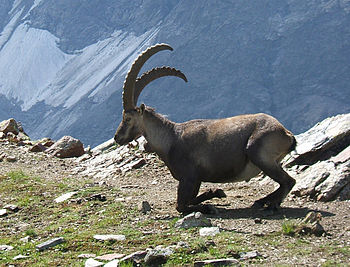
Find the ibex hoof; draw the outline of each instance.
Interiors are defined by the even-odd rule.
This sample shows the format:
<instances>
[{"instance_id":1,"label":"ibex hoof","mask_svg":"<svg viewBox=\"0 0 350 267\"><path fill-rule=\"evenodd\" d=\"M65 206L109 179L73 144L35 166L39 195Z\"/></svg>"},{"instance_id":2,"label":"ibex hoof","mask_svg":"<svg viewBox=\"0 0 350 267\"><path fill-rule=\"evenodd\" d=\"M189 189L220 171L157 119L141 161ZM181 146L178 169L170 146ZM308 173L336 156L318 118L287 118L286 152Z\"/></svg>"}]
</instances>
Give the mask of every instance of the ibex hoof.
<instances>
[{"instance_id":1,"label":"ibex hoof","mask_svg":"<svg viewBox=\"0 0 350 267\"><path fill-rule=\"evenodd\" d=\"M210 214L215 215L219 214L219 210L215 207L211 205L207 204L206 205L202 205L201 208L201 212L205 214Z\"/></svg>"},{"instance_id":2,"label":"ibex hoof","mask_svg":"<svg viewBox=\"0 0 350 267\"><path fill-rule=\"evenodd\" d=\"M257 202L256 200L252 206L252 208L260 210L265 214L263 215L274 215L280 213L280 211L281 209L279 204L273 203L264 203L258 200Z\"/></svg>"},{"instance_id":3,"label":"ibex hoof","mask_svg":"<svg viewBox=\"0 0 350 267\"><path fill-rule=\"evenodd\" d=\"M266 215L271 215L269 216L279 214L281 210L279 205L271 205L263 209L263 213Z\"/></svg>"},{"instance_id":4,"label":"ibex hoof","mask_svg":"<svg viewBox=\"0 0 350 267\"><path fill-rule=\"evenodd\" d=\"M223 190L221 189L216 189L215 192L217 198L226 198L227 196Z\"/></svg>"}]
</instances>

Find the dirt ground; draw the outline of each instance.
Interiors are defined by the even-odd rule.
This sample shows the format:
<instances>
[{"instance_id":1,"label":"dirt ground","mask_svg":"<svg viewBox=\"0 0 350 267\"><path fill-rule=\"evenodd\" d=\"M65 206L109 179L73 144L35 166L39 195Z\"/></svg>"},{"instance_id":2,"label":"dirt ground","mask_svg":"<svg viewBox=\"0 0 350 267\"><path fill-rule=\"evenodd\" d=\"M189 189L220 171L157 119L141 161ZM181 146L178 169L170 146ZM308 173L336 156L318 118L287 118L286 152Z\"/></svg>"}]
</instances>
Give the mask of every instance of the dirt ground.
<instances>
[{"instance_id":1,"label":"dirt ground","mask_svg":"<svg viewBox=\"0 0 350 267\"><path fill-rule=\"evenodd\" d=\"M334 259L347 255L347 259L339 259L345 265L350 263L350 255L349 251L350 241L350 201L337 201L324 203L289 195L283 203L280 214L274 215L268 215L264 213L250 208L254 201L274 190L274 184L262 178L255 178L248 182L217 184L202 184L201 191L206 189L219 187L225 191L227 198L207 201L218 209L219 213L215 215L208 215L215 224L224 230L243 234L249 244L249 239L253 236L261 236L280 231L282 222L287 219L292 220L302 220L308 212L313 211L321 212L322 218L321 223L327 233L320 237L310 236L305 236L314 252L305 256L302 263L299 258L297 263L301 265L310 265L314 266L321 265L325 261L322 247L332 244L346 250L345 254L335 251L333 255ZM142 201L148 201L152 208L151 216L156 219L177 218L182 216L175 210L177 181L173 179L166 167L156 158L148 161L146 165L139 169L132 170L123 175L118 174L103 181L94 181L107 183L107 185L119 188L123 195L131 197L127 199L130 206L136 206ZM40 153L33 153L25 152L26 148L8 144L0 143L0 154L16 156L16 162L8 162L4 159L0 164L0 174L5 174L12 170L22 170L29 174L33 174L50 179L63 179L69 175L73 175L71 170L79 164L72 159L59 159ZM271 264L297 264L293 259L281 259L281 255L285 253L279 247L268 244L257 247L252 244L252 248L256 249L266 257ZM285 236L282 242L292 242L291 237ZM75 174L76 179L84 179ZM257 224L257 218L261 219Z\"/></svg>"}]
</instances>

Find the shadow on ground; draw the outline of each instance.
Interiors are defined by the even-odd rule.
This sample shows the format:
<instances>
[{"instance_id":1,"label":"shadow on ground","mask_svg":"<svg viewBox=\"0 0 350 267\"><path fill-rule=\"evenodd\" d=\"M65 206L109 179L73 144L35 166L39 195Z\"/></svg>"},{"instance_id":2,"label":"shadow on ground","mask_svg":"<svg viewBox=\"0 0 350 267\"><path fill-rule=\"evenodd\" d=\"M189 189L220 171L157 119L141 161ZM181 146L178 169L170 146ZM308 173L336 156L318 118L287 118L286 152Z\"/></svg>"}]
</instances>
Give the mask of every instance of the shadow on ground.
<instances>
[{"instance_id":1,"label":"shadow on ground","mask_svg":"<svg viewBox=\"0 0 350 267\"><path fill-rule=\"evenodd\" d=\"M299 218L301 219L305 217L309 212L313 211L321 213L322 217L336 216L335 214L330 212L319 210L310 209L306 207L304 208L296 208L284 207L279 210L279 212L273 214L269 211L261 210L254 209L250 207L244 208L240 208L232 209L226 208L216 207L219 213L215 215L208 216L213 218L228 219L250 219L259 218L268 220L289 219L295 219Z\"/></svg>"}]
</instances>

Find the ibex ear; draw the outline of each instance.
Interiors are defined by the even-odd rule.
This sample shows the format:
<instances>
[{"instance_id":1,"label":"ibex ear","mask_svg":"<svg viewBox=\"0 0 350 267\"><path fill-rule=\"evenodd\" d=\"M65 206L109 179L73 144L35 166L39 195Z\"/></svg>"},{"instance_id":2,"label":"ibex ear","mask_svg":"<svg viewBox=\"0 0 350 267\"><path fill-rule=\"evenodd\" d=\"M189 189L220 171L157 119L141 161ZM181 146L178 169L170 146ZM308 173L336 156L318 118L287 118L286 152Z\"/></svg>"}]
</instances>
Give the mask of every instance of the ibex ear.
<instances>
[{"instance_id":1,"label":"ibex ear","mask_svg":"<svg viewBox=\"0 0 350 267\"><path fill-rule=\"evenodd\" d=\"M146 106L142 103L138 109L139 114L142 115L144 114L145 107Z\"/></svg>"}]
</instances>

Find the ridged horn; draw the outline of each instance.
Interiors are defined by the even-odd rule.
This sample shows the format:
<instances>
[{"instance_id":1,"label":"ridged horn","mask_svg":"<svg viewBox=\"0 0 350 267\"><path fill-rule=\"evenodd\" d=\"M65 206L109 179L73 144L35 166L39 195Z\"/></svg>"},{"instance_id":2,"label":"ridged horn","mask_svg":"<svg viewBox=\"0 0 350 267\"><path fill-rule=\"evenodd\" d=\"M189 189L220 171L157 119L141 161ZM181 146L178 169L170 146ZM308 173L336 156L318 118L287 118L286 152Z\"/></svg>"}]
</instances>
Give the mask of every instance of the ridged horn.
<instances>
[{"instance_id":1,"label":"ridged horn","mask_svg":"<svg viewBox=\"0 0 350 267\"><path fill-rule=\"evenodd\" d=\"M165 50L173 50L173 48L166 44L157 44L155 45L150 47L138 56L138 57L133 63L127 75L126 76L123 88L123 104L124 110L131 110L135 108L134 101L134 91L136 79L142 67L149 58L153 55L160 51Z\"/></svg>"},{"instance_id":2,"label":"ridged horn","mask_svg":"<svg viewBox=\"0 0 350 267\"><path fill-rule=\"evenodd\" d=\"M175 76L180 78L187 82L187 78L186 77L181 71L174 68L163 66L165 67L154 68L151 70L147 72L143 73L141 77L137 78L135 85L134 94L134 104L136 107L139 96L144 88L151 82L159 78L166 76Z\"/></svg>"}]
</instances>

